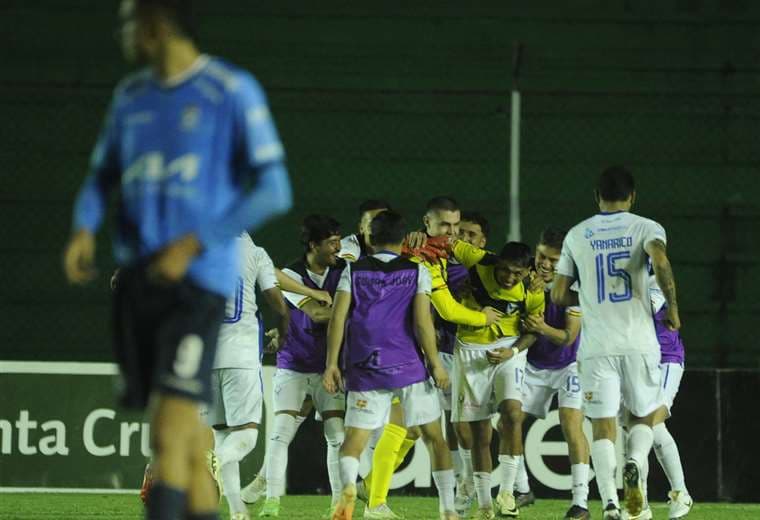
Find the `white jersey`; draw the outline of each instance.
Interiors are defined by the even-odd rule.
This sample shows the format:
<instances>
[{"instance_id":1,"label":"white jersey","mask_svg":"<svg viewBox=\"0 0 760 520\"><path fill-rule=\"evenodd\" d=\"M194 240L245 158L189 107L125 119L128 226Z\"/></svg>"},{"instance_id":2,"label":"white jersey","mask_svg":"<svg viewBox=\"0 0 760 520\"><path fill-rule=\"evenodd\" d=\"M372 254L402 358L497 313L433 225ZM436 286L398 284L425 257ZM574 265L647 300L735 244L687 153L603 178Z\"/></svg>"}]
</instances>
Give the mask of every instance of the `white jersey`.
<instances>
[{"instance_id":1,"label":"white jersey","mask_svg":"<svg viewBox=\"0 0 760 520\"><path fill-rule=\"evenodd\" d=\"M666 300L664 294L657 283L656 278L653 274L650 278L650 297L653 310L655 314L660 311L665 304L666 304Z\"/></svg>"},{"instance_id":2,"label":"white jersey","mask_svg":"<svg viewBox=\"0 0 760 520\"><path fill-rule=\"evenodd\" d=\"M244 233L237 238L241 264L240 275L233 298L227 301L224 320L220 330L216 355L213 368L239 368L254 369L260 366L260 358L263 347L261 336L263 332L256 299L256 284L262 292L277 286L273 262L263 248L256 246L248 234Z\"/></svg>"},{"instance_id":3,"label":"white jersey","mask_svg":"<svg viewBox=\"0 0 760 520\"><path fill-rule=\"evenodd\" d=\"M647 244L655 239L666 243L666 235L662 226L656 222L628 212L600 213L573 227L566 236L557 270L559 274L576 279L579 283L579 301L583 313L581 339L578 354L578 360L600 356L657 353L660 348L654 328L652 306L650 298L650 277L647 264L648 257L644 249Z\"/></svg>"}]
</instances>

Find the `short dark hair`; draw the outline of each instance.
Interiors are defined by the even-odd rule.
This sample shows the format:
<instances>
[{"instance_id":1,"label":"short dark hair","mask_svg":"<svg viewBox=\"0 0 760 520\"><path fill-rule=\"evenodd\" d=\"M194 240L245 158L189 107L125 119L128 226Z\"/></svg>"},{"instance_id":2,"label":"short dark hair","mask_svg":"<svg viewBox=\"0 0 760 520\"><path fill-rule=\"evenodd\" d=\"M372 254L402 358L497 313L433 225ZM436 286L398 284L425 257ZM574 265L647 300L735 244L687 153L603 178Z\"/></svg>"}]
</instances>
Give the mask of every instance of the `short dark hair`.
<instances>
[{"instance_id":1,"label":"short dark hair","mask_svg":"<svg viewBox=\"0 0 760 520\"><path fill-rule=\"evenodd\" d=\"M313 214L308 216L303 220L301 234L301 241L307 252L310 248L310 242L318 243L332 236L340 235L340 224L337 220L330 216L318 214Z\"/></svg>"},{"instance_id":2,"label":"short dark hair","mask_svg":"<svg viewBox=\"0 0 760 520\"><path fill-rule=\"evenodd\" d=\"M542 231L539 238L538 243L556 249L561 250L565 236L566 236L567 232L566 230L551 226L549 226Z\"/></svg>"},{"instance_id":3,"label":"short dark hair","mask_svg":"<svg viewBox=\"0 0 760 520\"><path fill-rule=\"evenodd\" d=\"M459 211L460 209L458 202L453 198L449 196L437 196L430 199L427 203L426 208L426 212L437 211Z\"/></svg>"},{"instance_id":4,"label":"short dark hair","mask_svg":"<svg viewBox=\"0 0 760 520\"><path fill-rule=\"evenodd\" d=\"M392 210L391 206L386 200L382 199L368 199L359 204L358 211L360 218L365 212L369 211L385 209L386 210Z\"/></svg>"},{"instance_id":5,"label":"short dark hair","mask_svg":"<svg viewBox=\"0 0 760 520\"><path fill-rule=\"evenodd\" d=\"M503 247L499 255L499 260L525 268L531 266L533 261L533 256L531 248L527 244L519 242L508 242Z\"/></svg>"},{"instance_id":6,"label":"short dark hair","mask_svg":"<svg viewBox=\"0 0 760 520\"><path fill-rule=\"evenodd\" d=\"M169 19L183 36L192 40L197 39L197 20L192 0L137 0L136 5L136 12L141 13L160 13Z\"/></svg>"},{"instance_id":7,"label":"short dark hair","mask_svg":"<svg viewBox=\"0 0 760 520\"><path fill-rule=\"evenodd\" d=\"M392 210L387 210L375 216L372 221L370 227L370 241L373 246L402 244L406 235L406 222L402 215Z\"/></svg>"},{"instance_id":8,"label":"short dark hair","mask_svg":"<svg viewBox=\"0 0 760 520\"><path fill-rule=\"evenodd\" d=\"M471 222L479 225L483 234L483 235L487 237L490 231L490 225L487 219L481 214L477 212L471 211L467 211L462 214L461 220Z\"/></svg>"},{"instance_id":9,"label":"short dark hair","mask_svg":"<svg viewBox=\"0 0 760 520\"><path fill-rule=\"evenodd\" d=\"M597 186L597 191L600 198L605 201L614 202L627 200L635 190L635 185L633 176L630 171L622 166L615 165L607 168L603 171L599 178Z\"/></svg>"}]
</instances>

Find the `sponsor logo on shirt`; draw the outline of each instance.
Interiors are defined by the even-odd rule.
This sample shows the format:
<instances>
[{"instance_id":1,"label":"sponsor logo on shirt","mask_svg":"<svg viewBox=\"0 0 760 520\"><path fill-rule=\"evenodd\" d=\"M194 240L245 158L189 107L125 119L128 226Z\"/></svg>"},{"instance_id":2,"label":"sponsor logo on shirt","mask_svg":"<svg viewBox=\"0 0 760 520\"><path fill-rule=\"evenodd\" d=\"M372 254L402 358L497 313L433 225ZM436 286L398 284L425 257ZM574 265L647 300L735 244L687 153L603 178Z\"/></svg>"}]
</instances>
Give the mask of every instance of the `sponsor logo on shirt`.
<instances>
[{"instance_id":1,"label":"sponsor logo on shirt","mask_svg":"<svg viewBox=\"0 0 760 520\"><path fill-rule=\"evenodd\" d=\"M200 109L195 105L189 105L183 109L181 117L181 121L180 126L183 131L189 131L194 130L197 126L199 121L200 115Z\"/></svg>"}]
</instances>

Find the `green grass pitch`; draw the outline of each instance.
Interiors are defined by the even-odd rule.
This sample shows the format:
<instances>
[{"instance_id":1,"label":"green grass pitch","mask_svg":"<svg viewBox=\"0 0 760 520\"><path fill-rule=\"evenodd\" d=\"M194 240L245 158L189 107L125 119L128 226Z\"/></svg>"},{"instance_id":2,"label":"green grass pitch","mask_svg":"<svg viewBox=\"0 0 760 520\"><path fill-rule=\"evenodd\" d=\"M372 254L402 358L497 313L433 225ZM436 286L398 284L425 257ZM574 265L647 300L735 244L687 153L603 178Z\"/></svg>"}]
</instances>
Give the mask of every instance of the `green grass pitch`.
<instances>
[{"instance_id":1,"label":"green grass pitch","mask_svg":"<svg viewBox=\"0 0 760 520\"><path fill-rule=\"evenodd\" d=\"M54 519L59 520L103 519L137 520L142 518L142 505L136 495L58 494L0 494L0 520L12 520ZM760 505L726 504L709 504L697 503L688 520L760 520ZM328 504L328 498L323 496L289 496L283 498L280 518L287 520L309 519L318 520ZM437 499L425 497L391 496L389 502L394 511L410 520L437 519ZM528 520L561 520L569 504L560 500L539 500L536 505L521 509L520 519ZM655 502L652 506L655 519L667 519L667 505ZM591 502L592 518L601 518L600 502ZM362 507L361 503L353 518L361 518ZM249 508L254 519L258 509L256 505ZM221 519L229 518L224 504Z\"/></svg>"}]
</instances>

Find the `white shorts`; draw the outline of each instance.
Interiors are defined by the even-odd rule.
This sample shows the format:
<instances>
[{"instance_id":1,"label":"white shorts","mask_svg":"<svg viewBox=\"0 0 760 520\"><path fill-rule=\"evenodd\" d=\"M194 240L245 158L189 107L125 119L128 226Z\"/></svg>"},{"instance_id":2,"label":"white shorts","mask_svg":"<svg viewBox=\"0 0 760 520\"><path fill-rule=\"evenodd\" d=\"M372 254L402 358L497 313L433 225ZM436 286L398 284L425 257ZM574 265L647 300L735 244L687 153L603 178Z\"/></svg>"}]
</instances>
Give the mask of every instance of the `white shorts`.
<instances>
[{"instance_id":1,"label":"white shorts","mask_svg":"<svg viewBox=\"0 0 760 520\"><path fill-rule=\"evenodd\" d=\"M558 394L559 408L582 409L582 397L580 381L577 370L577 364L573 363L564 368L556 369L541 369L534 367L528 362L525 369L525 377L522 389L522 407L523 411L543 420L548 415L554 394Z\"/></svg>"},{"instance_id":2,"label":"white shorts","mask_svg":"<svg viewBox=\"0 0 760 520\"><path fill-rule=\"evenodd\" d=\"M394 398L398 398L403 409L405 426L409 428L430 423L440 419L441 411L438 392L431 380L428 380L397 389L360 391L349 391L347 395L347 408L345 420L345 426L369 430L373 430L386 424Z\"/></svg>"},{"instance_id":3,"label":"white shorts","mask_svg":"<svg viewBox=\"0 0 760 520\"><path fill-rule=\"evenodd\" d=\"M585 415L592 419L617 417L622 403L634 416L645 417L663 405L659 366L660 352L649 354L638 354L595 357L578 361L578 368L583 395Z\"/></svg>"},{"instance_id":4,"label":"white shorts","mask_svg":"<svg viewBox=\"0 0 760 520\"><path fill-rule=\"evenodd\" d=\"M277 368L273 378L273 405L275 413L283 411L300 411L307 396L311 396L315 408L319 414L323 415L329 411L345 411L345 394L341 392L330 394L324 387L322 383L322 373L302 373L286 369Z\"/></svg>"},{"instance_id":5,"label":"white shorts","mask_svg":"<svg viewBox=\"0 0 760 520\"><path fill-rule=\"evenodd\" d=\"M663 403L667 408L669 413L679 389L684 371L683 365L679 363L664 363L660 365L661 378L660 379L663 396Z\"/></svg>"},{"instance_id":6,"label":"white shorts","mask_svg":"<svg viewBox=\"0 0 760 520\"><path fill-rule=\"evenodd\" d=\"M253 369L223 368L211 370L211 380L212 398L210 403L201 413L204 420L209 426L224 425L231 427L241 426L250 423L261 424L263 397L263 385L261 377L261 368Z\"/></svg>"},{"instance_id":7,"label":"white shorts","mask_svg":"<svg viewBox=\"0 0 760 520\"><path fill-rule=\"evenodd\" d=\"M473 422L489 419L504 399L522 401L522 385L527 357L527 352L523 352L505 362L495 365L489 363L486 354L489 349L502 348L509 348L517 341L516 336L502 339L486 348L475 348L465 345L458 341L454 355L454 366L451 374L453 403L452 410L452 422Z\"/></svg>"},{"instance_id":8,"label":"white shorts","mask_svg":"<svg viewBox=\"0 0 760 520\"><path fill-rule=\"evenodd\" d=\"M451 406L452 387L450 384L447 390L438 389L440 400L440 404L443 411L451 411L452 407ZM445 369L450 376L450 380L453 369L454 361L454 356L455 355L441 352L439 356Z\"/></svg>"}]
</instances>

